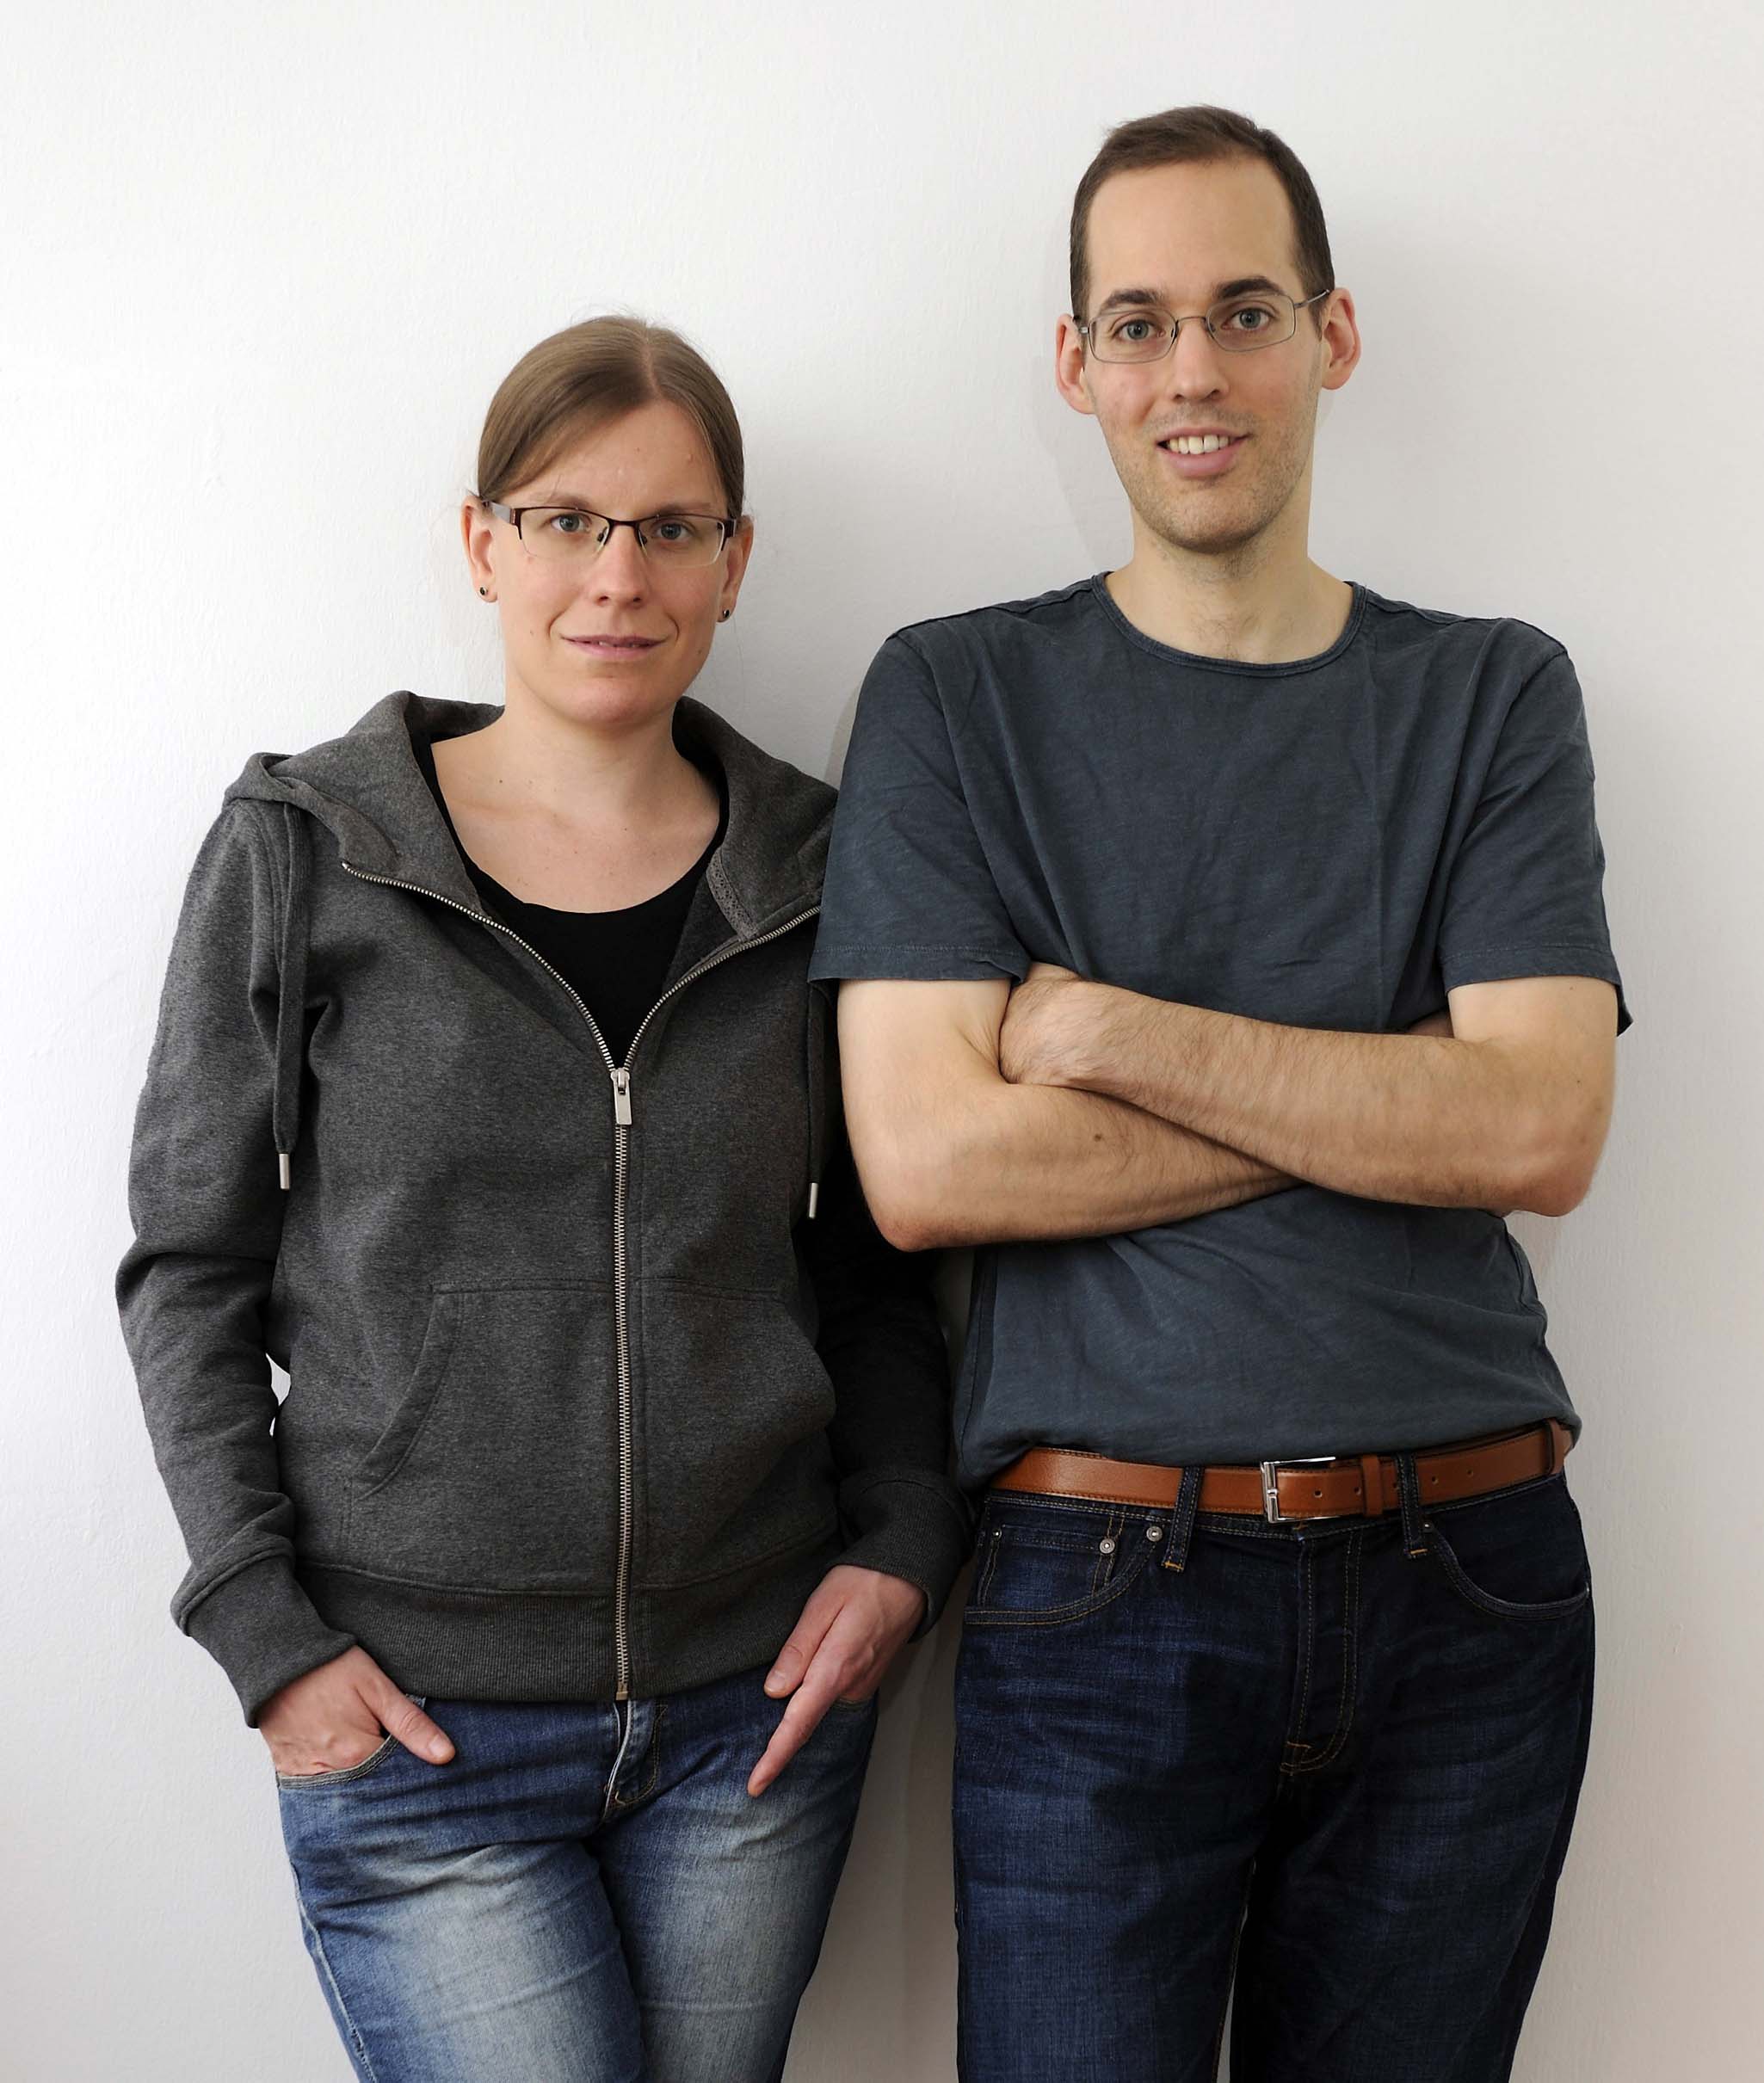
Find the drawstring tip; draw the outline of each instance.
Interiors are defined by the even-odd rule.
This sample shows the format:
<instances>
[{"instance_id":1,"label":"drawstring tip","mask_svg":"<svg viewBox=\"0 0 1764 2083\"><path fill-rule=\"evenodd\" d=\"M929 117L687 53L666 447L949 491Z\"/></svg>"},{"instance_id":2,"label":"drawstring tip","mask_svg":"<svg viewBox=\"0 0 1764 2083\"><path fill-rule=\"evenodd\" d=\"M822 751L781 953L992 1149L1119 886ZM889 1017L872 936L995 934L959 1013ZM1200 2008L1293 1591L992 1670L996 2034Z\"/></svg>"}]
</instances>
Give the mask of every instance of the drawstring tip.
<instances>
[{"instance_id":1,"label":"drawstring tip","mask_svg":"<svg viewBox=\"0 0 1764 2083\"><path fill-rule=\"evenodd\" d=\"M807 1211L808 1219L813 1219L817 1217L819 1185L817 1180L811 1180L809 1188Z\"/></svg>"},{"instance_id":2,"label":"drawstring tip","mask_svg":"<svg viewBox=\"0 0 1764 2083\"><path fill-rule=\"evenodd\" d=\"M291 1189L291 1154L279 1151L278 1156L279 1178L281 1190L287 1191Z\"/></svg>"}]
</instances>

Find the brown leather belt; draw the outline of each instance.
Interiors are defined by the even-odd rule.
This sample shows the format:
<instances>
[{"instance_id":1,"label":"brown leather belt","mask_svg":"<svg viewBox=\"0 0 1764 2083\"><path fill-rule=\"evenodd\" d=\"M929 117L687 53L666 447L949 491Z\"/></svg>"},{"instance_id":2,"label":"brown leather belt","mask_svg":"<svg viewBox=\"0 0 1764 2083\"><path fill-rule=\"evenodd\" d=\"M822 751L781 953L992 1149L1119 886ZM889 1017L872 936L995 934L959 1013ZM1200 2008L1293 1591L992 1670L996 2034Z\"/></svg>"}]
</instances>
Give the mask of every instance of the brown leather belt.
<instances>
[{"instance_id":1,"label":"brown leather belt","mask_svg":"<svg viewBox=\"0 0 1764 2083\"><path fill-rule=\"evenodd\" d=\"M1377 1517L1399 1507L1396 1460L1388 1454L1262 1461L1258 1466L1208 1465L1203 1471L1197 1502L1200 1512L1254 1516L1274 1523L1348 1516ZM1575 1440L1565 1424L1551 1419L1525 1429L1415 1453L1419 1494L1422 1507L1463 1500L1558 1472ZM993 1479L993 1487L1112 1503L1174 1507L1185 1473L1181 1466L1123 1462L1076 1450L1039 1448L1027 1451Z\"/></svg>"}]
</instances>

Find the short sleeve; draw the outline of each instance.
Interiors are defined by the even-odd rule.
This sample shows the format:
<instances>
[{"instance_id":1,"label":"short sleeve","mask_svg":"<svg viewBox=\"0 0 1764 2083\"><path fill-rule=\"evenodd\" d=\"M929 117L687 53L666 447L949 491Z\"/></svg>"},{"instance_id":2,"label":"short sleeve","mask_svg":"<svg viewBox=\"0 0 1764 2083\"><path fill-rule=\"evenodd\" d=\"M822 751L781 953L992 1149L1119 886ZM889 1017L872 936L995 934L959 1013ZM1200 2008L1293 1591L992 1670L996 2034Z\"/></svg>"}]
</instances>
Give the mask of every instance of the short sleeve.
<instances>
[{"instance_id":1,"label":"short sleeve","mask_svg":"<svg viewBox=\"0 0 1764 2083\"><path fill-rule=\"evenodd\" d=\"M811 979L888 978L938 981L1022 979L1031 962L1013 928L970 813L945 708L928 663L904 635L896 634L879 651L860 690L834 823Z\"/></svg>"},{"instance_id":2,"label":"short sleeve","mask_svg":"<svg viewBox=\"0 0 1764 2083\"><path fill-rule=\"evenodd\" d=\"M1609 982L1618 992L1618 1033L1632 1023L1610 943L1602 894L1604 854L1594 817L1593 767L1581 689L1568 653L1559 650L1531 674L1513 699L1501 729L1479 800L1449 871L1438 950L1444 987L1545 974L1588 976Z\"/></svg>"}]
</instances>

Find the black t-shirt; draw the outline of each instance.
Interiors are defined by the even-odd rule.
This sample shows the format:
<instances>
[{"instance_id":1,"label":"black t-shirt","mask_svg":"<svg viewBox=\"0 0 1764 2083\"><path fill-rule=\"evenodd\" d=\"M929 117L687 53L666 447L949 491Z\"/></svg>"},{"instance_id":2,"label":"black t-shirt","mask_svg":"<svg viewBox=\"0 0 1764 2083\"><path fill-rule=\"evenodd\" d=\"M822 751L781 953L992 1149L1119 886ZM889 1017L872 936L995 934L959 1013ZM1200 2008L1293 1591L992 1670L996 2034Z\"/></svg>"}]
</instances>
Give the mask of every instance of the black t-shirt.
<instances>
[{"instance_id":1,"label":"black t-shirt","mask_svg":"<svg viewBox=\"0 0 1764 2083\"><path fill-rule=\"evenodd\" d=\"M1591 759L1579 683L1564 646L1527 623L1422 610L1358 586L1340 639L1317 656L1273 664L1210 658L1163 645L1126 619L1100 576L1040 597L915 626L886 642L864 683L844 767L812 978L1021 979L1036 958L1150 995L1299 1027L1400 1032L1466 983L1559 973L1603 978L1619 990L1619 1031L1631 1024L1607 929ZM962 1481L978 1485L1031 1445L1070 1445L1150 1462L1227 1461L1422 1446L1555 1416L1578 1423L1545 1336L1546 1316L1518 1240L1483 1210L1390 1204L1306 1185L1183 1221L1115 1236L996 1246L979 1253L957 1414Z\"/></svg>"},{"instance_id":2,"label":"black t-shirt","mask_svg":"<svg viewBox=\"0 0 1764 2083\"><path fill-rule=\"evenodd\" d=\"M472 861L460 841L439 783L429 739L413 730L412 749L485 909L524 940L564 977L586 1003L616 1064L624 1063L638 1028L661 994L697 884L725 831L728 811L727 792L719 773L708 773L722 799L718 829L696 862L674 884L636 905L604 911L564 910L527 903L510 892Z\"/></svg>"}]
</instances>

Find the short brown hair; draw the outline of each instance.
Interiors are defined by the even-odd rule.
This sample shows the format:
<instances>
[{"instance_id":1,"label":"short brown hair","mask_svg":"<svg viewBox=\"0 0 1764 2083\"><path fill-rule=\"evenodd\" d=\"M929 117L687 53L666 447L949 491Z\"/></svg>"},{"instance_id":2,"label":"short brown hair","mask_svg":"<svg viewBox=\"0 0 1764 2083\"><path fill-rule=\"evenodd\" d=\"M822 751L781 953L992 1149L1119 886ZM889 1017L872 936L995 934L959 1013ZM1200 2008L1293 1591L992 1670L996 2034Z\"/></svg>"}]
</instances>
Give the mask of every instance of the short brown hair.
<instances>
[{"instance_id":1,"label":"short brown hair","mask_svg":"<svg viewBox=\"0 0 1764 2083\"><path fill-rule=\"evenodd\" d=\"M1084 319L1089 287L1087 243L1089 213L1097 190L1113 174L1165 165L1259 157L1272 166L1289 198L1294 225L1294 260L1305 295L1316 295L1335 287L1323 213L1314 186L1302 163L1280 138L1235 112L1209 104L1176 108L1124 123L1111 131L1082 178L1075 195L1070 225L1070 268L1072 316Z\"/></svg>"},{"instance_id":2,"label":"short brown hair","mask_svg":"<svg viewBox=\"0 0 1764 2083\"><path fill-rule=\"evenodd\" d=\"M546 337L522 356L500 384L486 415L478 452L478 496L482 501L501 500L509 490L544 471L571 441L643 405L658 401L675 404L692 420L705 441L721 481L730 517L742 514L744 494L743 450L738 420L726 390L700 352L674 331L632 317L608 314L586 320Z\"/></svg>"}]
</instances>

